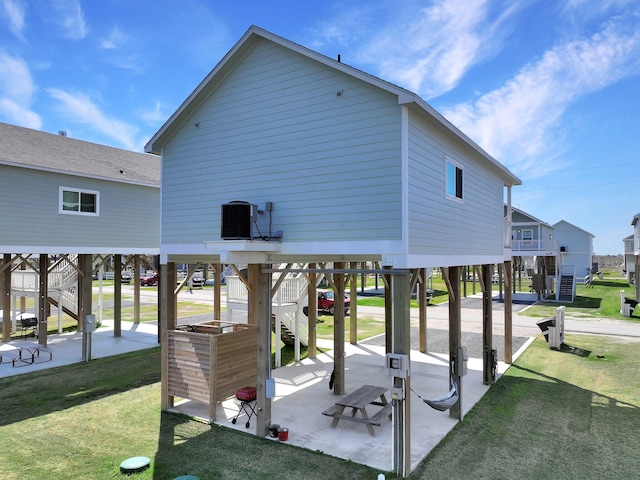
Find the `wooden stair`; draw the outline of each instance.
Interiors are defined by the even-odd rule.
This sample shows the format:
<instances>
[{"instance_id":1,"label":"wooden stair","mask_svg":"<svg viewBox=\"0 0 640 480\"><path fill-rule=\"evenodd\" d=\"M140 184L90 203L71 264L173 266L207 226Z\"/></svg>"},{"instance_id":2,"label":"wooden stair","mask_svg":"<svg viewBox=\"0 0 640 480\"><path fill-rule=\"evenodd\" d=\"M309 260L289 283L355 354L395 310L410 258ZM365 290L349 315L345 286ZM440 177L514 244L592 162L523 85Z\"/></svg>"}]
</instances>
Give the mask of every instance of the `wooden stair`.
<instances>
[{"instance_id":1,"label":"wooden stair","mask_svg":"<svg viewBox=\"0 0 640 480\"><path fill-rule=\"evenodd\" d=\"M565 302L573 302L573 287L574 279L573 275L562 275L558 292L558 300Z\"/></svg>"}]
</instances>

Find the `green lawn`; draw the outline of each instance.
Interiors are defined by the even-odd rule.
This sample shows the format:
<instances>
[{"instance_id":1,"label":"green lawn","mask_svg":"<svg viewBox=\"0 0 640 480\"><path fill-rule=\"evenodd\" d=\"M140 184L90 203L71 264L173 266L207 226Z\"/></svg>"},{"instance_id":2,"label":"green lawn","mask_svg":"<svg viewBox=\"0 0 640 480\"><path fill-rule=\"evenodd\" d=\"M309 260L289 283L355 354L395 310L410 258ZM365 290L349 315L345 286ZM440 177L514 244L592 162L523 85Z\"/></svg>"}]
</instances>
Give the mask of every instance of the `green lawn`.
<instances>
[{"instance_id":1,"label":"green lawn","mask_svg":"<svg viewBox=\"0 0 640 480\"><path fill-rule=\"evenodd\" d=\"M595 280L590 288L578 283L576 290L576 296L573 303L566 303L566 314L573 317L582 318L603 318L624 319L620 313L620 291L624 290L627 297L634 298L634 289L624 279L616 278L605 278L601 280ZM534 317L545 317L554 315L557 307L564 304L547 301L542 301L526 310L526 315ZM640 321L639 312L630 321Z\"/></svg>"},{"instance_id":2,"label":"green lawn","mask_svg":"<svg viewBox=\"0 0 640 480\"><path fill-rule=\"evenodd\" d=\"M180 416L159 411L159 348L0 379L0 478L8 480L27 479L112 479L128 477L119 473L119 463L132 456L148 456L152 462L151 468L132 477L142 479L169 479L188 473L207 480L214 479L376 479L378 472L357 464L217 426L211 426ZM599 336L566 335L566 343L572 347L559 352L550 350L540 336L413 474L410 479L496 478L522 479L571 478L636 478L640 465L637 449L640 427L640 372L637 367L640 354L640 342L632 343Z\"/></svg>"}]
</instances>

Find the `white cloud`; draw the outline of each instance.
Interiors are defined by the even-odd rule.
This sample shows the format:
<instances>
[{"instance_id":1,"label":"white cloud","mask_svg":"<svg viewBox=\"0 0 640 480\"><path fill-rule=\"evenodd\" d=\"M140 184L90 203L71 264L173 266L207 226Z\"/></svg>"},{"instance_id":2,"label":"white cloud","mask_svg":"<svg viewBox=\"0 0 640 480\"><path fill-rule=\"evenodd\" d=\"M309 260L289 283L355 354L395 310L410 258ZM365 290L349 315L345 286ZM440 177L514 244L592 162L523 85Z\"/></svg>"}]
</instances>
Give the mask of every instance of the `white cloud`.
<instances>
[{"instance_id":1,"label":"white cloud","mask_svg":"<svg viewBox=\"0 0 640 480\"><path fill-rule=\"evenodd\" d=\"M25 22L24 20L25 16L26 4L21 0L3 0L4 13L6 17L8 17L10 29L15 36L21 40L24 40L23 33Z\"/></svg>"},{"instance_id":2,"label":"white cloud","mask_svg":"<svg viewBox=\"0 0 640 480\"><path fill-rule=\"evenodd\" d=\"M391 20L384 20L385 27L370 36L373 40L361 50L361 61L377 66L380 76L418 93L425 98L433 98L454 88L472 66L490 57L501 48L503 40L510 30L506 22L519 7L503 7L486 0L470 2L466 0L436 0L426 7L417 8L415 4Z\"/></svg>"},{"instance_id":3,"label":"white cloud","mask_svg":"<svg viewBox=\"0 0 640 480\"><path fill-rule=\"evenodd\" d=\"M170 112L165 112L162 105L160 101L156 101L153 108L140 112L139 115L147 124L156 125L160 125L166 121L170 114Z\"/></svg>"},{"instance_id":4,"label":"white cloud","mask_svg":"<svg viewBox=\"0 0 640 480\"><path fill-rule=\"evenodd\" d=\"M54 21L61 26L66 37L73 39L84 39L88 33L88 27L79 0L54 0L53 7L55 11L55 16Z\"/></svg>"},{"instance_id":5,"label":"white cloud","mask_svg":"<svg viewBox=\"0 0 640 480\"><path fill-rule=\"evenodd\" d=\"M120 120L105 115L95 103L86 95L79 93L70 93L60 89L51 88L47 90L50 95L60 103L59 108L62 114L70 121L86 125L106 136L116 141L125 148L132 150L139 150L139 144L135 139L138 129L137 127Z\"/></svg>"},{"instance_id":6,"label":"white cloud","mask_svg":"<svg viewBox=\"0 0 640 480\"><path fill-rule=\"evenodd\" d=\"M21 59L12 57L0 52L0 115L8 121L15 124L40 130L42 123L41 117L30 109L34 93L36 89L33 83L29 69L25 62Z\"/></svg>"},{"instance_id":7,"label":"white cloud","mask_svg":"<svg viewBox=\"0 0 640 480\"><path fill-rule=\"evenodd\" d=\"M640 72L640 34L635 25L624 25L622 20L608 23L603 30L586 39L576 40L547 51L538 62L527 65L511 80L502 87L482 96L473 102L458 105L442 112L445 116L494 156L512 168L517 166L520 174L544 174L561 167L556 161L561 145L558 141L563 133L558 128L560 119L573 102L585 95L595 92L613 84L621 79Z\"/></svg>"},{"instance_id":8,"label":"white cloud","mask_svg":"<svg viewBox=\"0 0 640 480\"><path fill-rule=\"evenodd\" d=\"M100 43L100 47L104 49L111 50L120 49L128 40L129 38L117 25L112 28L108 38L102 39Z\"/></svg>"}]
</instances>

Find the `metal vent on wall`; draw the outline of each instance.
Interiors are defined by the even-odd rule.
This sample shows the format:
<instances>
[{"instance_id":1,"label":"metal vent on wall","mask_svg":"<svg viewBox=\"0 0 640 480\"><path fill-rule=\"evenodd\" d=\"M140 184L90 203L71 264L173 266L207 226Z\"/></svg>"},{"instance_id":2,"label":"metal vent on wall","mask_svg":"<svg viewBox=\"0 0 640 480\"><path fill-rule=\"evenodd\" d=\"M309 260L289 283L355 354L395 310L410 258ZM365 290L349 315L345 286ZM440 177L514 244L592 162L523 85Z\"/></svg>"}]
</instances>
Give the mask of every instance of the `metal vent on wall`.
<instances>
[{"instance_id":1,"label":"metal vent on wall","mask_svg":"<svg viewBox=\"0 0 640 480\"><path fill-rule=\"evenodd\" d=\"M225 240L251 240L253 237L253 226L257 209L255 205L249 203L244 201L234 201L229 203L221 205L221 238Z\"/></svg>"}]
</instances>

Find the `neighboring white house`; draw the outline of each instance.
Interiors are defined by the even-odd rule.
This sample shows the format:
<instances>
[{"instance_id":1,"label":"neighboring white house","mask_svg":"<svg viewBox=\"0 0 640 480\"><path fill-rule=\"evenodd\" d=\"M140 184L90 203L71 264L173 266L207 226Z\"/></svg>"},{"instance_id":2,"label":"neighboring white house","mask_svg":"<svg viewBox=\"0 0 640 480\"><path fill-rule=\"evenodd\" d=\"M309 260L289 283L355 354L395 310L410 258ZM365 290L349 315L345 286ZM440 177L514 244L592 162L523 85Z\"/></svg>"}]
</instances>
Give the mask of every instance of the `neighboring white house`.
<instances>
[{"instance_id":1,"label":"neighboring white house","mask_svg":"<svg viewBox=\"0 0 640 480\"><path fill-rule=\"evenodd\" d=\"M557 238L555 238L555 227L515 207L511 207L512 222L511 227L512 235L512 252L514 256L522 256L526 257L537 256L556 256L559 251L559 244ZM507 207L505 204L505 218L507 214Z\"/></svg>"},{"instance_id":2,"label":"neighboring white house","mask_svg":"<svg viewBox=\"0 0 640 480\"><path fill-rule=\"evenodd\" d=\"M591 275L593 260L593 241L594 235L566 221L562 220L552 225L512 206L512 253L514 257L523 257L525 266L529 267L529 272L541 273L545 269L546 279L549 287L555 291L557 300L567 301L573 299L576 283L582 283L587 275ZM505 216L508 209L505 205Z\"/></svg>"},{"instance_id":3,"label":"neighboring white house","mask_svg":"<svg viewBox=\"0 0 640 480\"><path fill-rule=\"evenodd\" d=\"M636 300L640 300L640 283L637 278L637 274L640 270L640 213L633 217L631 224L634 228L633 239L633 250L635 262L635 266L634 271L636 272L636 276L634 278Z\"/></svg>"},{"instance_id":4,"label":"neighboring white house","mask_svg":"<svg viewBox=\"0 0 640 480\"><path fill-rule=\"evenodd\" d=\"M631 283L635 281L635 244L634 233L623 239L624 249L623 248L624 256L623 272L627 281Z\"/></svg>"},{"instance_id":5,"label":"neighboring white house","mask_svg":"<svg viewBox=\"0 0 640 480\"><path fill-rule=\"evenodd\" d=\"M74 304L82 278L88 277L86 287L90 293L91 271L111 255L157 255L159 250L159 230L160 174L159 161L156 156L132 152L69 138L64 134L55 135L0 122L0 253L4 254L1 268L3 284L10 285L13 297L36 296L37 276L46 271L48 278L49 302L69 309L70 315L77 316L81 307ZM0 310L14 310L7 294ZM86 265L80 266L80 256L88 256ZM42 322L47 308L40 304ZM3 329L3 338L7 341L9 331ZM86 276L77 274L85 268L89 271ZM85 310L90 308L90 301L85 301ZM43 261L47 263L47 269L40 268ZM46 335L39 340L46 341Z\"/></svg>"},{"instance_id":6,"label":"neighboring white house","mask_svg":"<svg viewBox=\"0 0 640 480\"><path fill-rule=\"evenodd\" d=\"M339 299L342 270L332 271L330 266L366 262L388 268L393 282L415 268L500 264L511 258L510 241L504 230L503 200L520 180L414 93L256 27L251 27L145 146L145 150L162 156L161 262L170 285L177 263L214 263L249 265L248 291L257 297L253 316L249 298L249 322L258 324L258 331L270 330L271 316L256 306L272 296L265 292L266 276L280 265L316 265L333 275ZM271 401L266 392L270 349L263 347L258 359L258 435L267 434L264 427L270 423ZM400 315L394 316L393 351L408 354L408 319ZM334 393L343 393L344 361L342 340L336 332ZM162 406L173 404L173 386L165 382ZM173 289L162 294L163 305L174 305ZM169 307L164 327L170 330L176 325ZM163 363L163 379L169 379L170 363ZM335 329L343 323L342 312L336 312ZM399 281L398 291L407 292L407 285ZM285 275L287 267L272 274ZM304 270L314 276L316 268ZM452 353L460 346L454 341Z\"/></svg>"},{"instance_id":7,"label":"neighboring white house","mask_svg":"<svg viewBox=\"0 0 640 480\"><path fill-rule=\"evenodd\" d=\"M562 259L561 263L565 269L573 268L576 276L576 281L579 283L583 282L585 277L592 275L593 257L593 243L594 235L566 221L562 220L552 225L555 229L555 235L560 244L560 255Z\"/></svg>"}]
</instances>

